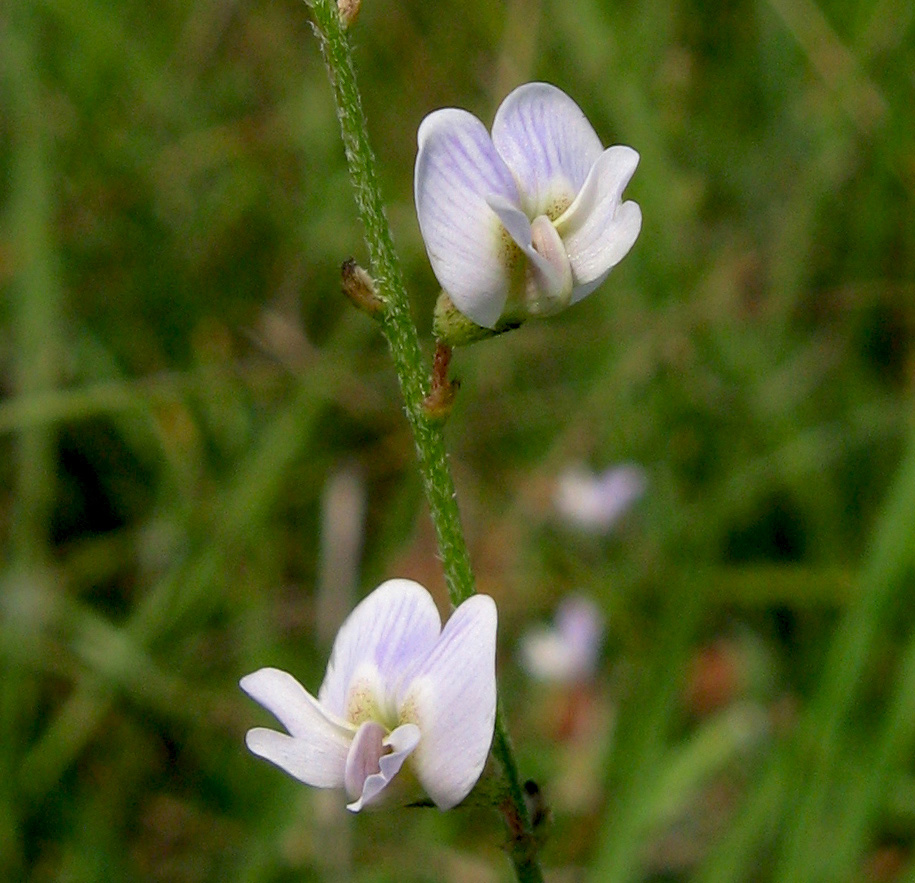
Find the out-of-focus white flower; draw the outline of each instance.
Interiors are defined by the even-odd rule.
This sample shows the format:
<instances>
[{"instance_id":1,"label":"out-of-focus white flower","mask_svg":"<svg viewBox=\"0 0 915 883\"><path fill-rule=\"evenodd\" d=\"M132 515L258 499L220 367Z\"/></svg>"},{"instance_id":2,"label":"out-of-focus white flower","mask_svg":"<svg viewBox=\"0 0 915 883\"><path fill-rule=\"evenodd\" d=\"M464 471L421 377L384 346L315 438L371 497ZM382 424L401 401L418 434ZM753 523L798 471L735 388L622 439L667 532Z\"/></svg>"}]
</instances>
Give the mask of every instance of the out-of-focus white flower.
<instances>
[{"instance_id":1,"label":"out-of-focus white flower","mask_svg":"<svg viewBox=\"0 0 915 883\"><path fill-rule=\"evenodd\" d=\"M241 689L275 715L289 734L263 728L249 729L245 741L250 750L306 784L322 788L345 788L353 812L380 802L386 788L407 761L428 795L440 809L449 809L464 799L479 779L493 736L496 698L495 659L497 612L492 598L476 594L456 609L443 628L433 599L420 584L399 578L384 583L357 605L338 632L323 683L315 700L290 674L268 667L241 678Z\"/></svg>"},{"instance_id":2,"label":"out-of-focus white flower","mask_svg":"<svg viewBox=\"0 0 915 883\"><path fill-rule=\"evenodd\" d=\"M520 647L522 664L531 676L541 680L566 684L587 681L592 677L597 665L604 629L602 616L596 605L586 597L571 596L564 599L557 608L553 626L534 628L523 636Z\"/></svg>"},{"instance_id":3,"label":"out-of-focus white flower","mask_svg":"<svg viewBox=\"0 0 915 883\"><path fill-rule=\"evenodd\" d=\"M577 468L569 469L561 475L557 483L554 502L559 515L574 527L594 533L608 533L626 511L645 494L647 479L644 470L635 464L624 464L596 474Z\"/></svg>"},{"instance_id":4,"label":"out-of-focus white flower","mask_svg":"<svg viewBox=\"0 0 915 883\"><path fill-rule=\"evenodd\" d=\"M467 111L449 107L429 114L420 125L414 184L418 220L434 273L456 308L478 326L493 330L521 322L530 317L553 315L594 291L632 247L641 228L641 212L637 203L622 200L622 193L638 165L638 152L623 145L606 149L574 100L547 83L529 83L511 91L498 109L490 136L481 121Z\"/></svg>"}]
</instances>

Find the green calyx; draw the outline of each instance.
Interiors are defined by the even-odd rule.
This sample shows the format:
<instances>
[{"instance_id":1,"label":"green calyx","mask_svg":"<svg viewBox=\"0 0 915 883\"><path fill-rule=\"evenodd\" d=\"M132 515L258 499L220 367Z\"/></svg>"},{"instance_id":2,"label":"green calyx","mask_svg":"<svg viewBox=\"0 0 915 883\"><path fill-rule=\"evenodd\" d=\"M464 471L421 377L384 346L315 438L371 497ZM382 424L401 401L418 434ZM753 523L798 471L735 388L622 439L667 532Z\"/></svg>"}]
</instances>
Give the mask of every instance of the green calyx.
<instances>
[{"instance_id":1,"label":"green calyx","mask_svg":"<svg viewBox=\"0 0 915 883\"><path fill-rule=\"evenodd\" d=\"M507 320L502 322L493 329L486 328L475 323L459 311L446 292L442 291L436 302L433 318L433 331L436 339L452 347L464 346L502 334L520 327L523 320Z\"/></svg>"}]
</instances>

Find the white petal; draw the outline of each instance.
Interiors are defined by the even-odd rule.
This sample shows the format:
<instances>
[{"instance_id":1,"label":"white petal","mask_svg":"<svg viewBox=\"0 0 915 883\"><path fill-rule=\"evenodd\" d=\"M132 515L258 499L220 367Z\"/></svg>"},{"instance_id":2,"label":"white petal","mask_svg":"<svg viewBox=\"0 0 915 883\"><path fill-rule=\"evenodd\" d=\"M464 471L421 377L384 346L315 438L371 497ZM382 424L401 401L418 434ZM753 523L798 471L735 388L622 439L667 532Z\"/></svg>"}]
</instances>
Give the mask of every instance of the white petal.
<instances>
[{"instance_id":1,"label":"white petal","mask_svg":"<svg viewBox=\"0 0 915 883\"><path fill-rule=\"evenodd\" d=\"M279 669L266 667L243 677L239 683L242 690L274 715L292 736L310 737L329 728L351 739L355 728L320 704L292 675Z\"/></svg>"},{"instance_id":2,"label":"white petal","mask_svg":"<svg viewBox=\"0 0 915 883\"><path fill-rule=\"evenodd\" d=\"M354 729L328 712L289 674L273 668L265 668L241 678L240 685L245 692L275 715L291 735L263 728L254 728L246 734L246 744L253 753L273 763L291 775L307 784L319 787L338 787L343 784L344 767Z\"/></svg>"},{"instance_id":3,"label":"white petal","mask_svg":"<svg viewBox=\"0 0 915 883\"><path fill-rule=\"evenodd\" d=\"M413 758L417 777L427 793L440 809L449 809L463 800L476 783L484 767L493 736L496 700L495 661L497 614L495 603L488 596L476 595L463 603L451 616L434 648L418 666L411 681L403 692L401 703L401 719L416 722L423 736Z\"/></svg>"},{"instance_id":4,"label":"white petal","mask_svg":"<svg viewBox=\"0 0 915 883\"><path fill-rule=\"evenodd\" d=\"M474 322L485 327L494 327L504 308L510 282L501 225L487 203L487 197L499 197L515 205L520 205L518 192L512 175L496 151L484 125L467 111L449 108L434 112L423 120L418 133L419 146L414 179L416 208L421 231L433 270L438 280L457 308Z\"/></svg>"},{"instance_id":5,"label":"white petal","mask_svg":"<svg viewBox=\"0 0 915 883\"><path fill-rule=\"evenodd\" d=\"M545 213L553 219L567 207L582 187L592 166L602 152L602 143L576 103L562 91L547 83L529 83L517 88L505 98L496 115L493 125L492 138L497 150L514 174L521 192L522 206L530 218Z\"/></svg>"},{"instance_id":6,"label":"white petal","mask_svg":"<svg viewBox=\"0 0 915 883\"><path fill-rule=\"evenodd\" d=\"M571 303L577 302L597 287L606 277L610 270L628 253L638 236L641 226L641 210L635 202L620 203L622 193L634 173L639 161L639 154L627 146L614 146L603 152L594 165L584 185L575 200L565 213L555 221L555 225L565 244L572 268L575 284Z\"/></svg>"},{"instance_id":7,"label":"white petal","mask_svg":"<svg viewBox=\"0 0 915 883\"><path fill-rule=\"evenodd\" d=\"M420 742L421 734L419 728L413 724L404 724L397 728L383 740L383 746L392 748L391 753L382 755L379 760L379 771L365 778L360 798L346 807L355 813L364 807L373 805L379 802L383 791L401 769L404 763Z\"/></svg>"},{"instance_id":8,"label":"white petal","mask_svg":"<svg viewBox=\"0 0 915 883\"><path fill-rule=\"evenodd\" d=\"M246 745L252 753L272 763L293 777L308 785L324 788L335 788L343 786L346 759L349 747L349 738L328 738L326 733L314 741L289 735L265 728L253 728L246 735Z\"/></svg>"},{"instance_id":9,"label":"white petal","mask_svg":"<svg viewBox=\"0 0 915 883\"><path fill-rule=\"evenodd\" d=\"M548 274L539 269L535 275L536 292L527 291L528 307L533 315L551 315L564 309L569 305L573 287L573 275L564 244L550 219L545 215L538 215L531 224L531 234L534 249L546 262L550 269Z\"/></svg>"},{"instance_id":10,"label":"white petal","mask_svg":"<svg viewBox=\"0 0 915 883\"><path fill-rule=\"evenodd\" d=\"M438 638L442 624L435 604L428 592L419 584L410 580L396 579L385 582L359 603L341 627L335 639L325 678L318 695L322 705L339 716L346 717L350 689L356 676L364 683L377 683L379 691L385 694L375 697L381 706L385 705L405 670L428 652Z\"/></svg>"}]
</instances>

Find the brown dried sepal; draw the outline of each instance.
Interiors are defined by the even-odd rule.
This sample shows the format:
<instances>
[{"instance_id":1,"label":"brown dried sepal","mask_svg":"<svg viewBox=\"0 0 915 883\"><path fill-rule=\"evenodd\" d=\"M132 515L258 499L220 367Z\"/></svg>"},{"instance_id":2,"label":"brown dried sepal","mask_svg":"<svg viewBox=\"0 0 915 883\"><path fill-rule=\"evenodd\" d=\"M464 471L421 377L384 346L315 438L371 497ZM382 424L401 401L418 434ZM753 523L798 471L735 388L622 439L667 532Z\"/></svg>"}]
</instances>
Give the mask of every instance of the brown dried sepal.
<instances>
[{"instance_id":1,"label":"brown dried sepal","mask_svg":"<svg viewBox=\"0 0 915 883\"><path fill-rule=\"evenodd\" d=\"M436 420L446 420L450 413L459 387L459 382L449 380L448 371L452 354L452 347L438 340L434 356L430 391L423 401L423 408L427 416Z\"/></svg>"}]
</instances>

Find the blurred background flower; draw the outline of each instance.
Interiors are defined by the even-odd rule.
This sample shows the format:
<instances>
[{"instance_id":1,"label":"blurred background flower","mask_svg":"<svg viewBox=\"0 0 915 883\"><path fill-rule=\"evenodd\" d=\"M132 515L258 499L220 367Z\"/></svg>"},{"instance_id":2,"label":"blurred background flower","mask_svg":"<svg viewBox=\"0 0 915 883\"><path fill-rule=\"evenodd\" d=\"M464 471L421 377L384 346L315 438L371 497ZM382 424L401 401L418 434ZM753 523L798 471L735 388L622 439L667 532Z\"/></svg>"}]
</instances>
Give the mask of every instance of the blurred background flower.
<instances>
[{"instance_id":1,"label":"blurred background flower","mask_svg":"<svg viewBox=\"0 0 915 883\"><path fill-rule=\"evenodd\" d=\"M522 664L528 673L535 679L566 684L586 681L595 676L604 629L600 612L591 600L575 595L563 599L556 611L553 626L530 627L522 636L519 649Z\"/></svg>"},{"instance_id":2,"label":"blurred background flower","mask_svg":"<svg viewBox=\"0 0 915 883\"><path fill-rule=\"evenodd\" d=\"M581 468L570 468L561 473L558 479L555 495L555 504L558 514L571 526L588 532L599 533L609 533L619 520L644 493L647 485L646 473L638 466L631 463L613 467L596 474Z\"/></svg>"}]
</instances>

